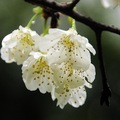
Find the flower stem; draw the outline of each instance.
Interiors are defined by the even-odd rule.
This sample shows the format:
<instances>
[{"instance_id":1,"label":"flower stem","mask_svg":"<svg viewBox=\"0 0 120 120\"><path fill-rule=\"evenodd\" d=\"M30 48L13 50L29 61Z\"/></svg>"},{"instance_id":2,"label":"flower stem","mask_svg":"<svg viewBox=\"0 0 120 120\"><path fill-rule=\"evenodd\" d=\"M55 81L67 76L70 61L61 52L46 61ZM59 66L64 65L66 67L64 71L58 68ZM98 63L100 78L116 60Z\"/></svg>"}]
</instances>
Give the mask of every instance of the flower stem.
<instances>
[{"instance_id":1,"label":"flower stem","mask_svg":"<svg viewBox=\"0 0 120 120\"><path fill-rule=\"evenodd\" d=\"M75 31L76 30L76 26L75 19L72 19L72 27Z\"/></svg>"},{"instance_id":2,"label":"flower stem","mask_svg":"<svg viewBox=\"0 0 120 120\"><path fill-rule=\"evenodd\" d=\"M75 19L74 19L70 17L68 17L68 20L74 30L76 30L76 28Z\"/></svg>"},{"instance_id":3,"label":"flower stem","mask_svg":"<svg viewBox=\"0 0 120 120\"><path fill-rule=\"evenodd\" d=\"M47 20L46 18L44 21L44 23L43 32L41 36L43 36L47 34L48 33Z\"/></svg>"},{"instance_id":4,"label":"flower stem","mask_svg":"<svg viewBox=\"0 0 120 120\"><path fill-rule=\"evenodd\" d=\"M26 27L29 28L31 27L32 23L38 16L41 12L34 14L33 16L28 23Z\"/></svg>"}]
</instances>

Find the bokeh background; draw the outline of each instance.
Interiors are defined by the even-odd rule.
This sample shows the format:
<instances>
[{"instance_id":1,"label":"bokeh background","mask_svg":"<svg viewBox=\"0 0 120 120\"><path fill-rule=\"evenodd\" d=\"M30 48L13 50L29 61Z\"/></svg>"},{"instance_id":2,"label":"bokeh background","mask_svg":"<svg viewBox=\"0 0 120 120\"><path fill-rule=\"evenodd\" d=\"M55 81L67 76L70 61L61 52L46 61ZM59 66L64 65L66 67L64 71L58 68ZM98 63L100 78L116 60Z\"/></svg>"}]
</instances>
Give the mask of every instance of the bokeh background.
<instances>
[{"instance_id":1,"label":"bokeh background","mask_svg":"<svg viewBox=\"0 0 120 120\"><path fill-rule=\"evenodd\" d=\"M110 107L106 107L106 105L100 106L100 98L102 89L102 85L97 54L96 56L92 56L92 62L96 67L96 78L93 84L93 89L87 89L87 97L86 101L84 105L78 108L74 108L67 104L63 110L56 106L56 101L52 101L52 100L49 94L41 94L38 90L32 92L27 90L22 80L21 66L17 66L15 63L7 64L0 58L0 116L0 120L9 120L7 119L14 120L109 120L120 120L120 36L109 32L104 32L102 35L102 41L104 60L106 71L107 77L112 91L112 95ZM22 0L0 0L0 42L1 44L3 37L19 27L19 25L26 26L33 14L32 11L33 5L27 3ZM81 0L81 2L77 5L77 9L80 13L90 17L99 22L104 23L108 25L112 25L116 26L120 28L120 7L107 9L104 9L101 4L100 0ZM77 23L77 29L80 34L87 37L97 51L96 45L96 41L94 32L90 28L86 26L81 23ZM59 28L67 30L70 26L67 20L67 16L62 15L59 24ZM32 26L32 29L35 30L40 34L43 28L43 24L41 24L43 20L42 18L38 18L35 25Z\"/></svg>"}]
</instances>

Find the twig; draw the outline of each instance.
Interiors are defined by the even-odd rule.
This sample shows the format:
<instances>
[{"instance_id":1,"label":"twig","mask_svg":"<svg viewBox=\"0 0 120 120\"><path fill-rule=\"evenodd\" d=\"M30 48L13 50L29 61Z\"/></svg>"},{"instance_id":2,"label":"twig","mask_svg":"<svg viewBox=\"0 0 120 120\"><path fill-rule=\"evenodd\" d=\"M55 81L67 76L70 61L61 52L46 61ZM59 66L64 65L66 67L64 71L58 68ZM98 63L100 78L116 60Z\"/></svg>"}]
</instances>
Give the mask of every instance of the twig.
<instances>
[{"instance_id":1,"label":"twig","mask_svg":"<svg viewBox=\"0 0 120 120\"><path fill-rule=\"evenodd\" d=\"M101 95L100 104L103 105L104 101L106 105L109 106L110 104L111 91L108 83L107 80L105 69L103 59L102 45L101 40L101 36L102 32L103 31L99 30L95 32L96 34L96 41L97 39L96 43L97 41L98 55L100 67L102 78L103 89Z\"/></svg>"},{"instance_id":2,"label":"twig","mask_svg":"<svg viewBox=\"0 0 120 120\"><path fill-rule=\"evenodd\" d=\"M72 0L75 1L69 4L62 4L52 1L54 2L51 2L47 0L25 0L25 1L38 6L45 7L49 7L47 8L54 10L52 11L60 12L75 19L75 20L80 22L88 26L95 31L99 29L99 30L103 31L107 31L118 34L120 35L120 29L116 28L112 26L105 25L101 23L99 23L93 20L89 17L84 16L80 14L72 9L71 8L70 6L72 6L76 5L77 3L78 2L80 1L76 0ZM76 4L75 3L76 1Z\"/></svg>"},{"instance_id":3,"label":"twig","mask_svg":"<svg viewBox=\"0 0 120 120\"><path fill-rule=\"evenodd\" d=\"M80 0L74 0L69 4L67 4L68 8L72 10L77 4Z\"/></svg>"}]
</instances>

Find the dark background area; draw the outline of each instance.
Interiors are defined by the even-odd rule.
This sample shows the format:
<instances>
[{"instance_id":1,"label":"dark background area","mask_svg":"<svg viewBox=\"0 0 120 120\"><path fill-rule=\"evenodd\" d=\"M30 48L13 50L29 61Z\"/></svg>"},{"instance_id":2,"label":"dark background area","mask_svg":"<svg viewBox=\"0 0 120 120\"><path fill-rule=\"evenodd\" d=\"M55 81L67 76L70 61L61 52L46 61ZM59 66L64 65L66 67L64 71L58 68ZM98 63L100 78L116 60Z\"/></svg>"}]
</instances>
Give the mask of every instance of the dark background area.
<instances>
[{"instance_id":1,"label":"dark background area","mask_svg":"<svg viewBox=\"0 0 120 120\"><path fill-rule=\"evenodd\" d=\"M108 32L104 32L102 36L103 50L104 59L107 77L112 91L112 96L111 100L110 107L104 106L106 105L100 106L100 97L102 89L102 85L97 55L92 56L92 62L96 67L96 78L93 84L93 89L87 89L87 97L86 101L84 105L78 108L74 108L67 104L63 110L56 106L56 101L52 101L50 94L42 94L38 91L29 91L25 86L22 80L21 66L16 65L15 63L7 64L0 58L0 116L0 120L9 120L7 119L14 120L109 120L120 120L120 62L120 36ZM3 37L19 27L19 25L26 26L28 21L33 16L32 9L34 6L27 3L22 0L0 0L0 42L1 44ZM92 0L82 0L77 6L78 11L87 16L91 17L98 22L102 22L106 24L113 25L120 27L120 8L110 9L104 9L100 3L100 1ZM78 31L81 35L86 36L94 47L96 50L96 42L94 32L89 28L81 23L77 23L77 27ZM62 15L60 24L60 28L67 30L70 26L67 21L67 17L63 16ZM42 19L38 18L35 25L31 28L36 31L40 34L43 27L41 23Z\"/></svg>"}]
</instances>

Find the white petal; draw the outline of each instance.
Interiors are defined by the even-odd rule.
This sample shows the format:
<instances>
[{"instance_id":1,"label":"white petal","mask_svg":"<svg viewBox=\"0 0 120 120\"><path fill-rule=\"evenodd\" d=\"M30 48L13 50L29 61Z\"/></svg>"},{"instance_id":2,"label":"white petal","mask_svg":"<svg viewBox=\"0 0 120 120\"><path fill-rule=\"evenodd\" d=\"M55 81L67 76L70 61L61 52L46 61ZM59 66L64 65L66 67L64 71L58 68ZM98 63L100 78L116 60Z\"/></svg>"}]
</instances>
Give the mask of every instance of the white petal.
<instances>
[{"instance_id":1,"label":"white petal","mask_svg":"<svg viewBox=\"0 0 120 120\"><path fill-rule=\"evenodd\" d=\"M91 45L89 45L88 40L88 39L79 35L75 36L71 36L71 38L69 39L74 40L74 44L75 44L73 48L71 54L72 52L72 56L70 56L71 62L73 62L73 65L75 69L80 69L87 70L88 69L91 62L91 59L90 52L89 52L87 47L89 47L92 52L95 52L91 50L93 50ZM86 48L87 43L88 45Z\"/></svg>"},{"instance_id":2,"label":"white petal","mask_svg":"<svg viewBox=\"0 0 120 120\"><path fill-rule=\"evenodd\" d=\"M61 37L64 32L64 31L57 29L50 29L49 32L49 34L48 34L43 37L41 37L40 44L39 45L39 49L43 52L47 52L48 50L49 49L53 46L59 41Z\"/></svg>"},{"instance_id":3,"label":"white petal","mask_svg":"<svg viewBox=\"0 0 120 120\"><path fill-rule=\"evenodd\" d=\"M75 69L80 69L87 70L89 68L91 61L91 57L89 51L86 49L78 48L77 50L76 48L75 55L74 53L72 60L73 58L73 65Z\"/></svg>"},{"instance_id":4,"label":"white petal","mask_svg":"<svg viewBox=\"0 0 120 120\"><path fill-rule=\"evenodd\" d=\"M14 62L15 61L13 57L12 58L10 49L14 47L17 43L18 42L12 42L11 40L12 34L8 34L8 35L4 37L2 43L2 47L0 51L1 53L1 58L7 62L8 63ZM17 29L16 31L18 31Z\"/></svg>"},{"instance_id":5,"label":"white petal","mask_svg":"<svg viewBox=\"0 0 120 120\"><path fill-rule=\"evenodd\" d=\"M88 39L86 37L80 35L74 36L73 40L74 38L78 43L80 46L84 46L85 48L85 46L88 42Z\"/></svg>"},{"instance_id":6,"label":"white petal","mask_svg":"<svg viewBox=\"0 0 120 120\"><path fill-rule=\"evenodd\" d=\"M55 94L55 87L56 86L52 87L51 93L51 97L53 101L56 99Z\"/></svg>"},{"instance_id":7,"label":"white petal","mask_svg":"<svg viewBox=\"0 0 120 120\"><path fill-rule=\"evenodd\" d=\"M92 63L89 68L85 73L85 75L87 78L88 82L92 83L94 81L95 77L96 74L94 65Z\"/></svg>"},{"instance_id":8,"label":"white petal","mask_svg":"<svg viewBox=\"0 0 120 120\"><path fill-rule=\"evenodd\" d=\"M47 56L47 60L49 64L50 65L56 63L54 64L59 64L67 60L68 59L66 53L66 52L63 46L58 47L60 48L55 47L57 46L57 44L52 48L50 49Z\"/></svg>"},{"instance_id":9,"label":"white petal","mask_svg":"<svg viewBox=\"0 0 120 120\"><path fill-rule=\"evenodd\" d=\"M54 34L54 36L60 35L61 37L62 34L66 34L67 32L67 31L60 29L54 28L50 28L49 30L49 34Z\"/></svg>"},{"instance_id":10,"label":"white petal","mask_svg":"<svg viewBox=\"0 0 120 120\"><path fill-rule=\"evenodd\" d=\"M67 80L68 74L65 74L64 72L66 65L65 67L65 63L63 63L59 65L52 65L51 68L53 72L55 83L56 87L58 87L62 84L65 84L63 83L66 78Z\"/></svg>"},{"instance_id":11,"label":"white petal","mask_svg":"<svg viewBox=\"0 0 120 120\"><path fill-rule=\"evenodd\" d=\"M67 77L66 81L65 79L66 83L67 84L68 84L71 89L73 89L77 87L81 86L85 84L85 82L79 74L80 73L75 72L74 74L73 72L73 75Z\"/></svg>"},{"instance_id":12,"label":"white petal","mask_svg":"<svg viewBox=\"0 0 120 120\"><path fill-rule=\"evenodd\" d=\"M36 61L32 58L34 57L29 57L23 64L22 69L23 77L22 75L23 79L23 80L27 88L27 89L32 90L36 90L38 87L38 81L36 80L34 80L35 75L34 77L32 73L33 71L32 66Z\"/></svg>"},{"instance_id":13,"label":"white petal","mask_svg":"<svg viewBox=\"0 0 120 120\"><path fill-rule=\"evenodd\" d=\"M77 35L75 39L78 41L80 46L84 46L85 48L83 49L87 48L91 53L93 53L94 56L96 53L95 49L93 47L89 42L88 39L83 36Z\"/></svg>"},{"instance_id":14,"label":"white petal","mask_svg":"<svg viewBox=\"0 0 120 120\"><path fill-rule=\"evenodd\" d=\"M1 57L4 61L5 60L6 63L10 63L15 62L14 57L13 59L10 55L9 49L7 49L4 47L2 47L0 51L1 55Z\"/></svg>"},{"instance_id":15,"label":"white petal","mask_svg":"<svg viewBox=\"0 0 120 120\"><path fill-rule=\"evenodd\" d=\"M72 96L69 100L69 102L68 100L69 104L73 106L74 107L78 107L84 104L84 103L86 99L86 92L84 87L79 87L77 88L72 90Z\"/></svg>"},{"instance_id":16,"label":"white petal","mask_svg":"<svg viewBox=\"0 0 120 120\"><path fill-rule=\"evenodd\" d=\"M61 93L59 93L55 92L55 96L57 99L57 105L60 106L61 109L63 109L66 104L67 104L69 99L71 96L70 91L68 92L63 91L65 90L62 91L61 89Z\"/></svg>"},{"instance_id":17,"label":"white petal","mask_svg":"<svg viewBox=\"0 0 120 120\"><path fill-rule=\"evenodd\" d=\"M5 46L11 44L9 43L8 43L11 38L12 34L10 34L6 35L3 39L2 43L2 47L7 47Z\"/></svg>"},{"instance_id":18,"label":"white petal","mask_svg":"<svg viewBox=\"0 0 120 120\"><path fill-rule=\"evenodd\" d=\"M89 87L87 88L92 88L92 84L91 84L88 82L86 80L84 86Z\"/></svg>"},{"instance_id":19,"label":"white petal","mask_svg":"<svg viewBox=\"0 0 120 120\"><path fill-rule=\"evenodd\" d=\"M88 43L87 42L86 47L91 53L93 53L94 56L96 54L96 52L92 45Z\"/></svg>"}]
</instances>

